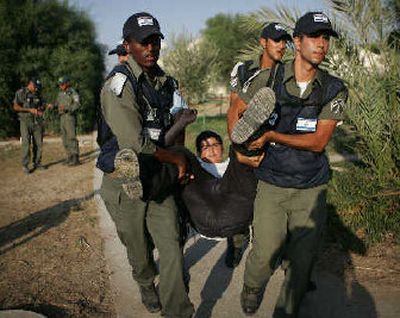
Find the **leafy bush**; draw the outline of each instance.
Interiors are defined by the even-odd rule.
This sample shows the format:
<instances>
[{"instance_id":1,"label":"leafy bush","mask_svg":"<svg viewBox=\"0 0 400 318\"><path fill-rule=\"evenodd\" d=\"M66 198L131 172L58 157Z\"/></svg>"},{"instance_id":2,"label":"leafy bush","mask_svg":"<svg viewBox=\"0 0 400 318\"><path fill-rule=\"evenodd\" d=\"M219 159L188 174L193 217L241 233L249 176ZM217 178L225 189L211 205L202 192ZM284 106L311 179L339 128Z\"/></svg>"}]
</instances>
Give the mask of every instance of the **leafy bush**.
<instances>
[{"instance_id":1,"label":"leafy bush","mask_svg":"<svg viewBox=\"0 0 400 318\"><path fill-rule=\"evenodd\" d=\"M78 119L78 130L82 132L93 128L95 106L98 102L98 93L101 87L104 69L103 56L103 49L95 40L95 30L94 25L87 14L70 6L65 1L61 3L55 0L35 0L8 1L0 0L0 29L2 36L0 40L0 72L2 76L0 80L0 137L13 136L18 134L19 126L15 115L12 110L12 103L15 91L26 85L31 76L39 76L43 84L43 96L49 102L53 102L58 92L57 78L63 75L69 75L72 80L73 87L77 89L81 96L82 107ZM47 119L48 130L58 131L58 117L54 114L48 114Z\"/></svg>"}]
</instances>

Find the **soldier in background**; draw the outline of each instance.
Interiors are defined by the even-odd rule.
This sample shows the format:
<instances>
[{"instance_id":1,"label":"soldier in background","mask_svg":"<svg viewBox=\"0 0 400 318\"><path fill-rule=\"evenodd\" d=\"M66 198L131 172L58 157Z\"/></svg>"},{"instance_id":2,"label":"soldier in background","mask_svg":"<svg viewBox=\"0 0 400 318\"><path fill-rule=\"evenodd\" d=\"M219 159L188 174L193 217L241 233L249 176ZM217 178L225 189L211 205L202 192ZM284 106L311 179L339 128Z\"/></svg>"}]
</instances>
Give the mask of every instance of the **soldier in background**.
<instances>
[{"instance_id":1,"label":"soldier in background","mask_svg":"<svg viewBox=\"0 0 400 318\"><path fill-rule=\"evenodd\" d=\"M61 91L58 94L55 105L58 109L60 117L60 127L62 135L62 140L67 156L67 157L63 164L70 166L76 166L80 164L79 159L79 144L76 135L76 121L77 123L76 113L80 106L80 99L76 90L71 87L70 78L67 76L63 76L58 79L58 83ZM50 105L50 108L54 106Z\"/></svg>"},{"instance_id":2,"label":"soldier in background","mask_svg":"<svg viewBox=\"0 0 400 318\"><path fill-rule=\"evenodd\" d=\"M118 58L118 62L121 63L126 62L128 59L128 54L123 45L122 44L118 44L116 48L110 51L109 51L108 55L112 55L117 54Z\"/></svg>"},{"instance_id":3,"label":"soldier in background","mask_svg":"<svg viewBox=\"0 0 400 318\"><path fill-rule=\"evenodd\" d=\"M14 111L18 112L18 115L20 123L20 131L22 142L22 157L23 173L28 174L31 172L28 166L30 161L30 145L32 139L33 167L33 172L35 169L42 170L48 169L41 164L43 135L44 130L43 119L43 113L45 108L43 100L40 94L41 84L40 79L33 77L29 81L26 87L21 88L16 92L13 104Z\"/></svg>"}]
</instances>

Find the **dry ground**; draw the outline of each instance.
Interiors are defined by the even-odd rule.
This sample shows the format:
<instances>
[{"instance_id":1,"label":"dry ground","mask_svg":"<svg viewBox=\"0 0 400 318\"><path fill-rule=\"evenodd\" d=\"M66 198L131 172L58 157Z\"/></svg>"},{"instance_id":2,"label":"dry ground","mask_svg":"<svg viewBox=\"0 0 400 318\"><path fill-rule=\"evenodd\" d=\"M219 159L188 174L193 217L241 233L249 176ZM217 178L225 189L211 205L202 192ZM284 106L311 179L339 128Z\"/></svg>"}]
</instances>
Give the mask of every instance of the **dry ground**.
<instances>
[{"instance_id":1,"label":"dry ground","mask_svg":"<svg viewBox=\"0 0 400 318\"><path fill-rule=\"evenodd\" d=\"M50 317L114 317L113 303L109 287L109 276L102 250L103 243L99 231L96 208L93 196L92 176L94 159L92 146L91 142L81 147L82 165L74 168L61 165L64 153L60 143L44 143L43 164L49 166L48 170L35 172L29 175L23 175L20 163L20 146L0 147L1 178L0 193L0 308L22 308L42 313Z\"/></svg>"}]
</instances>

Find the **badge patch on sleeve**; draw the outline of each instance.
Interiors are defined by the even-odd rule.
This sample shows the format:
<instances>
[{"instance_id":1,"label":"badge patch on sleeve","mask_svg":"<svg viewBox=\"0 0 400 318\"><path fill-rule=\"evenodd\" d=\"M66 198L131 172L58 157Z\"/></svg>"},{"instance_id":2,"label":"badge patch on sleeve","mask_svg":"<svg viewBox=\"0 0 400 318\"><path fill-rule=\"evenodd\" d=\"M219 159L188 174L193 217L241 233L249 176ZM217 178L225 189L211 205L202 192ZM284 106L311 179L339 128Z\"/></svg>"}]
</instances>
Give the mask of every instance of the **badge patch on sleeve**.
<instances>
[{"instance_id":1,"label":"badge patch on sleeve","mask_svg":"<svg viewBox=\"0 0 400 318\"><path fill-rule=\"evenodd\" d=\"M243 62L238 62L233 68L230 75L231 77L230 84L232 88L235 88L237 86L238 82L238 78L237 76L238 72L238 68L242 65L243 65Z\"/></svg>"},{"instance_id":2,"label":"badge patch on sleeve","mask_svg":"<svg viewBox=\"0 0 400 318\"><path fill-rule=\"evenodd\" d=\"M309 132L314 132L316 131L317 123L317 119L314 119L300 118L301 117L297 118L296 126L296 130L298 131Z\"/></svg>"},{"instance_id":3,"label":"badge patch on sleeve","mask_svg":"<svg viewBox=\"0 0 400 318\"><path fill-rule=\"evenodd\" d=\"M118 97L121 94L125 83L127 79L127 76L121 73L116 73L112 78L110 85L110 87L111 91L115 93Z\"/></svg>"},{"instance_id":4,"label":"badge patch on sleeve","mask_svg":"<svg viewBox=\"0 0 400 318\"><path fill-rule=\"evenodd\" d=\"M331 102L330 107L332 113L339 114L343 113L345 107L345 103L343 99L338 99Z\"/></svg>"}]
</instances>

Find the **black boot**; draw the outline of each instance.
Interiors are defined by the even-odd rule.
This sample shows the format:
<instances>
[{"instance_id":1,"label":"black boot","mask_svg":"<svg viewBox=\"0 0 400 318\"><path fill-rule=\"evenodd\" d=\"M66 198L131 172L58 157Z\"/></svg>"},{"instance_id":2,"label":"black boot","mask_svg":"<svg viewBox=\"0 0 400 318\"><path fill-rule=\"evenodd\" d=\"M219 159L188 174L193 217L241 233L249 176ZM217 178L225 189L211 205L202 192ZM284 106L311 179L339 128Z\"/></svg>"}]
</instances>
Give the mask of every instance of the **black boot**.
<instances>
[{"instance_id":1,"label":"black boot","mask_svg":"<svg viewBox=\"0 0 400 318\"><path fill-rule=\"evenodd\" d=\"M161 305L159 301L159 297L155 288L154 284L149 285L151 286L143 286L139 285L142 301L143 304L150 313L155 313L160 311L161 309Z\"/></svg>"},{"instance_id":2,"label":"black boot","mask_svg":"<svg viewBox=\"0 0 400 318\"><path fill-rule=\"evenodd\" d=\"M244 285L241 294L241 305L243 312L247 315L252 315L256 313L261 303L262 295L262 289L246 287L248 286Z\"/></svg>"}]
</instances>

